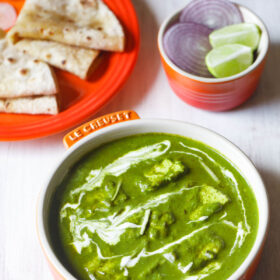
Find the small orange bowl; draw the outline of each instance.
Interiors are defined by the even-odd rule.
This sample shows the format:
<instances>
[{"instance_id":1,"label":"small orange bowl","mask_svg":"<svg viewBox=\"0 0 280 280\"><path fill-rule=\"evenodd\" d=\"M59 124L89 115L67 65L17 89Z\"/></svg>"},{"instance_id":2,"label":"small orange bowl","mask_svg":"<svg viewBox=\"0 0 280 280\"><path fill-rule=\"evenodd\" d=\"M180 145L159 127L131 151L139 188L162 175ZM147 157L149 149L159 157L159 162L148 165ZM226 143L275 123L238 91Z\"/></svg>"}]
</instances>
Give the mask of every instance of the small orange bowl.
<instances>
[{"instance_id":1,"label":"small orange bowl","mask_svg":"<svg viewBox=\"0 0 280 280\"><path fill-rule=\"evenodd\" d=\"M224 111L232 109L244 103L253 94L256 89L264 68L265 63L269 46L269 35L266 26L260 18L250 10L242 5L238 5L244 17L244 21L257 24L260 28L262 32L260 43L257 50L257 56L253 64L248 68L240 73L230 77L222 78L206 78L187 73L174 64L169 58L166 53L163 46L163 37L168 28L175 22L177 22L182 9L181 9L173 14L162 23L158 35L158 46L163 66L167 76L169 83L175 94L185 102L193 106L203 109L213 111Z\"/></svg>"}]
</instances>

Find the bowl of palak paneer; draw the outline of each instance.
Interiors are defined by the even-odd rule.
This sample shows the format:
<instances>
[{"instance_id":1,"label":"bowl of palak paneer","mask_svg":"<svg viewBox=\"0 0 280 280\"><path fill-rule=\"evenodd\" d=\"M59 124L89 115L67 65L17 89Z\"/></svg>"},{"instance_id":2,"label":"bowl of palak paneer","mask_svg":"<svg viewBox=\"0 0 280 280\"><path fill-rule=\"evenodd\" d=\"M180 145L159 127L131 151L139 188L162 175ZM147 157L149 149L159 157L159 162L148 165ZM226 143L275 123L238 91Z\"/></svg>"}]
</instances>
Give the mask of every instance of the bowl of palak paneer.
<instances>
[{"instance_id":1,"label":"bowl of palak paneer","mask_svg":"<svg viewBox=\"0 0 280 280\"><path fill-rule=\"evenodd\" d=\"M66 154L54 171L40 197L38 211L38 230L41 243L57 279L110 280L164 279L169 280L201 280L250 279L256 267L266 235L268 219L268 203L265 188L259 175L252 163L239 149L222 137L206 129L187 123L163 120L134 120L107 127L92 134L73 146Z\"/></svg>"}]
</instances>

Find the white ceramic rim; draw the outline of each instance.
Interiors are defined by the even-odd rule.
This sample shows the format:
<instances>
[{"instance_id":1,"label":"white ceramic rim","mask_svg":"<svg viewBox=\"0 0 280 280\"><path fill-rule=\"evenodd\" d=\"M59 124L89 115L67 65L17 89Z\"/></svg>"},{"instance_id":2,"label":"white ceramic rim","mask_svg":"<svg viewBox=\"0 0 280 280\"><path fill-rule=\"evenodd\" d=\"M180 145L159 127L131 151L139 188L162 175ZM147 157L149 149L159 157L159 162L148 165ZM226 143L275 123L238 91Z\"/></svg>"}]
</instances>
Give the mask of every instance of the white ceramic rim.
<instances>
[{"instance_id":1,"label":"white ceramic rim","mask_svg":"<svg viewBox=\"0 0 280 280\"><path fill-rule=\"evenodd\" d=\"M116 139L131 135L142 133L147 133L150 131L134 132L138 128L141 130L146 127L154 129L149 132L156 132L168 133L163 127L170 129L177 125L178 129L182 134L171 131L170 134L175 134L184 136L183 132L183 128L191 130L193 135L193 140L198 138L196 137L210 138L217 143L217 147L224 146L230 151L232 155L237 156L242 162L246 163L247 167L250 171L250 173L255 179L254 185L252 189L256 197L261 198L261 206L257 200L259 212L259 223L258 230L255 242L249 254L241 265L227 280L236 280L242 277L261 251L267 234L269 219L269 209L268 196L262 179L254 165L246 155L236 146L231 142L222 136L206 128L185 122L161 119L140 119L116 124L106 127L91 134L81 140L69 149L58 163L48 178L39 196L37 208L37 231L40 243L45 254L48 260L55 268L61 277L68 280L78 280L64 267L55 254L48 239L46 231L46 221L45 221L47 209L45 209L47 193L51 183L59 168L68 161L71 155L78 153L84 148L94 141L92 139L102 138L101 143L105 143L113 140L103 140L108 135L112 135L113 139ZM257 185L261 194L257 196L254 189ZM63 171L65 176L69 168ZM56 188L61 182L55 182ZM127 131L124 133L118 133L121 131ZM228 156L224 156L227 158L232 162ZM214 150L219 150L215 146ZM199 138L198 141L203 142ZM185 136L191 138L192 136ZM73 162L70 166L74 164Z\"/></svg>"},{"instance_id":2,"label":"white ceramic rim","mask_svg":"<svg viewBox=\"0 0 280 280\"><path fill-rule=\"evenodd\" d=\"M240 78L246 75L251 72L260 65L262 61L266 58L269 46L269 34L267 28L265 24L256 14L246 7L242 5L237 4L241 11L243 15L249 16L252 20L244 22L252 22L257 24L261 28L262 32L260 44L258 50L258 54L257 58L252 65L245 70L235 75L229 77L223 78L207 78L194 75L184 71L173 63L166 54L164 50L163 43L163 36L165 33L168 26L173 19L179 16L179 15L183 9L178 10L170 16L161 24L158 35L158 45L161 55L167 64L174 70L183 76L184 76L193 80L205 83L213 84L217 83L230 82Z\"/></svg>"}]
</instances>

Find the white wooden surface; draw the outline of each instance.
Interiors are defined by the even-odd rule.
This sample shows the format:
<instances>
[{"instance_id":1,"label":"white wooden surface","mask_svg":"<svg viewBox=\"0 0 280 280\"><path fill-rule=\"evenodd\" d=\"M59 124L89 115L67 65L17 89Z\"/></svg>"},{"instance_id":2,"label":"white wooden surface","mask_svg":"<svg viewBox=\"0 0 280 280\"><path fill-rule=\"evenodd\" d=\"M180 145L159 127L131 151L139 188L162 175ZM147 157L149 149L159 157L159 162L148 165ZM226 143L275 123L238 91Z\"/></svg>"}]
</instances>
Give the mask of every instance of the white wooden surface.
<instances>
[{"instance_id":1,"label":"white wooden surface","mask_svg":"<svg viewBox=\"0 0 280 280\"><path fill-rule=\"evenodd\" d=\"M137 65L131 77L118 96L102 109L97 115L103 114L123 109L135 109L142 118L164 118L181 120L203 125L225 136L240 147L253 160L266 182L271 202L271 224L269 237L265 247L264 254L254 280L275 280L280 279L280 142L280 17L280 0L239 0L239 2L251 8L264 19L271 34L271 47L266 69L259 87L254 96L244 105L233 111L222 113L213 113L199 110L186 105L173 94L168 85L160 64L156 41L157 32L160 24L169 13L185 5L186 0L133 0L139 17L142 32L142 45ZM11 280L43 280L52 279L46 263L39 247L35 231L35 206L38 193L46 177L57 161L64 154L64 148L62 144L63 133L58 135L34 141L0 143L0 279Z\"/></svg>"}]
</instances>

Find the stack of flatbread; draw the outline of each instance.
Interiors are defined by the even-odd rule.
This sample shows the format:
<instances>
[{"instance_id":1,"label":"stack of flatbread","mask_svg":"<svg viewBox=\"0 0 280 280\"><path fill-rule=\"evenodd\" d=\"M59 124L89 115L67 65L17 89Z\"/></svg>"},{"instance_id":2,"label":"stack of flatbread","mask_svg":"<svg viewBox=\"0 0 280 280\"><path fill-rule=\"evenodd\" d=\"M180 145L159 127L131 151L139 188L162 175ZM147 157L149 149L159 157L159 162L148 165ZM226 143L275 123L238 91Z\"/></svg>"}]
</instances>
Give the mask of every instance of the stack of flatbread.
<instances>
[{"instance_id":1,"label":"stack of flatbread","mask_svg":"<svg viewBox=\"0 0 280 280\"><path fill-rule=\"evenodd\" d=\"M28 107L33 108L38 106L37 98L41 98L42 102L50 104L50 97L53 102L58 91L53 72L46 63L74 74L82 79L86 79L94 67L95 62L101 50L110 51L123 51L125 43L125 36L121 25L116 17L108 7L100 0L27 0L22 10L14 27L8 32L7 39L3 39L1 48L5 48L6 52L14 52L14 56L18 55L17 61L18 65L9 62L7 55L0 59L0 74L9 68L9 71L13 73L14 77L7 75L7 78L0 76L0 111L13 112L17 112L30 111L23 109ZM33 109L32 113L56 113L54 109L47 111ZM8 90L6 87L8 82L9 77L13 80L14 86ZM21 68L26 69L28 64L28 75L22 73ZM23 98L18 106L19 98ZM28 60L28 63L23 61L23 59ZM20 109L14 110L15 106ZM8 87L12 87L11 83Z\"/></svg>"},{"instance_id":2,"label":"stack of flatbread","mask_svg":"<svg viewBox=\"0 0 280 280\"><path fill-rule=\"evenodd\" d=\"M52 69L45 63L31 57L18 51L13 47L9 45L4 32L0 29L0 112L15 113L42 114L58 114L58 109L56 95L58 89L55 77Z\"/></svg>"}]
</instances>

